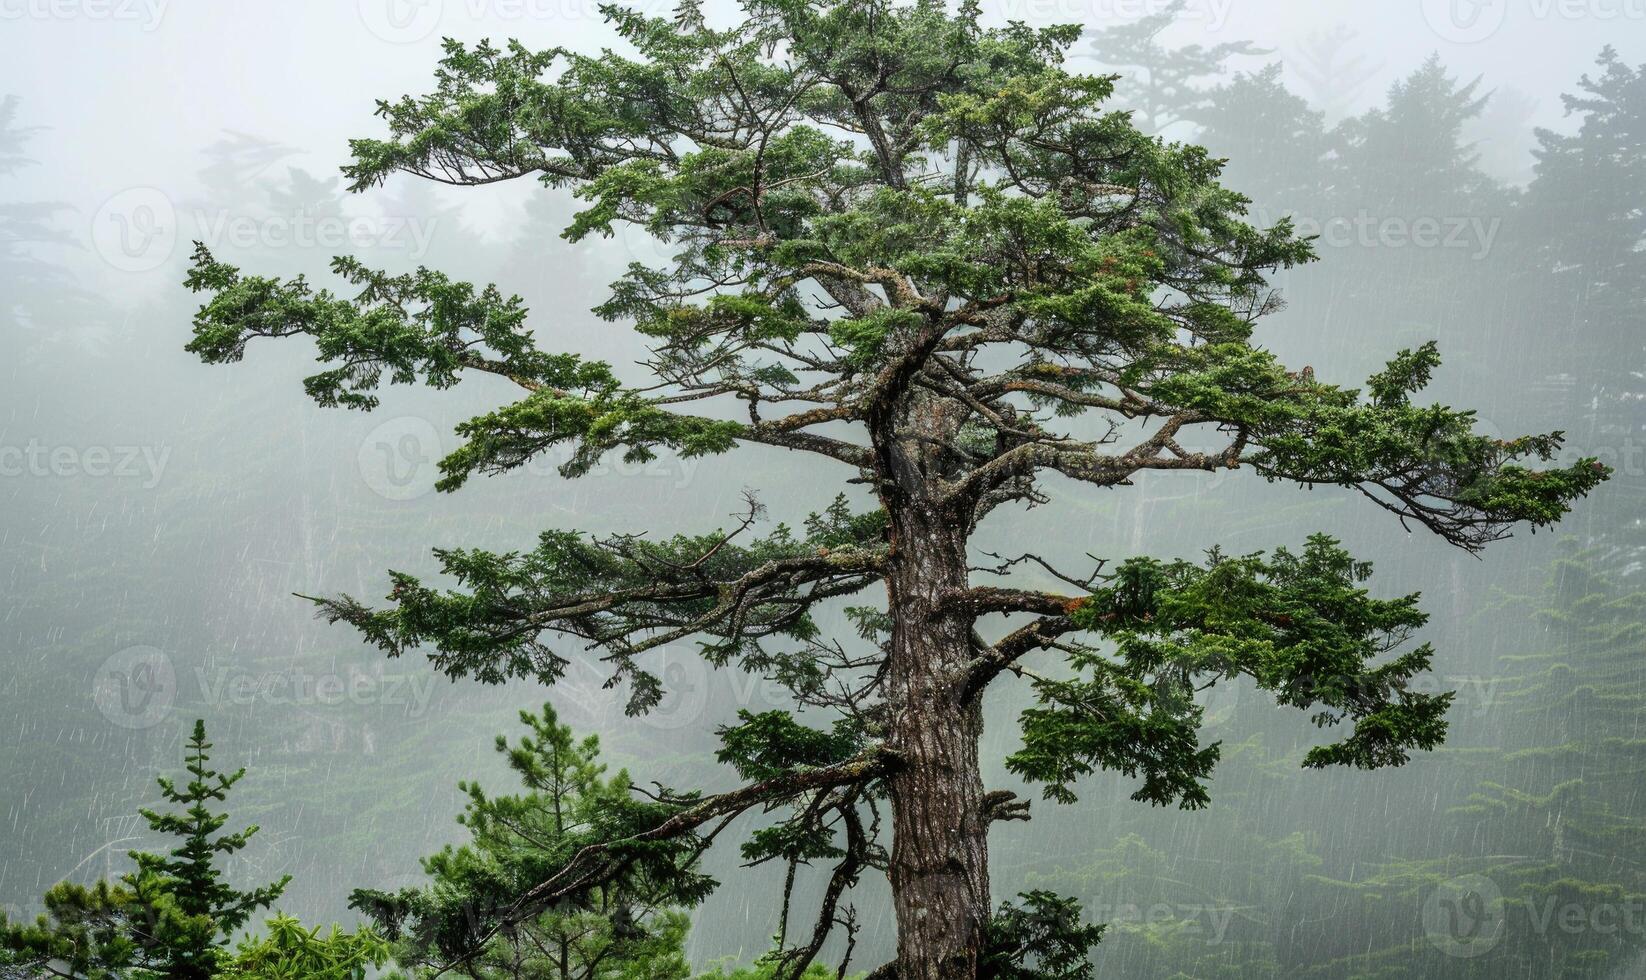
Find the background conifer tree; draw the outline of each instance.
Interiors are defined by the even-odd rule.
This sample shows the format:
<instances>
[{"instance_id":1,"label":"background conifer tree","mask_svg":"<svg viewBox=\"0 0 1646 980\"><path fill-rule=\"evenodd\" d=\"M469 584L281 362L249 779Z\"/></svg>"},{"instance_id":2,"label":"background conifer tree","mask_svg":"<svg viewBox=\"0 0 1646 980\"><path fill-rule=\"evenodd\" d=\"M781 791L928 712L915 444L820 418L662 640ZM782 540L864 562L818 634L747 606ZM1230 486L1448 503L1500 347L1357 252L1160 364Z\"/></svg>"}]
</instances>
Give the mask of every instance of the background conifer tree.
<instances>
[{"instance_id":1,"label":"background conifer tree","mask_svg":"<svg viewBox=\"0 0 1646 980\"><path fill-rule=\"evenodd\" d=\"M243 892L226 882L221 861L244 849L259 827L252 825L240 831L222 833L229 814L213 812L214 804L225 803L228 791L246 775L244 767L228 775L211 768L204 722L197 720L187 747L187 780L181 783L164 776L157 779L164 800L177 808L174 813L143 808L139 811L152 830L177 838L180 843L165 853L135 851L130 854L138 869L125 880L142 902L159 913L154 934L139 939L146 952L168 976L178 978L210 978L226 942L243 927L255 911L270 907L291 879L287 876L272 884Z\"/></svg>"},{"instance_id":2,"label":"background conifer tree","mask_svg":"<svg viewBox=\"0 0 1646 980\"><path fill-rule=\"evenodd\" d=\"M122 876L118 884L100 880L90 887L64 881L44 894L45 913L33 924L0 923L0 946L14 963L58 976L101 978L167 978L171 980L210 980L226 957L228 944L256 910L269 907L280 895L290 877L249 891L238 890L226 882L221 861L243 849L258 829L255 825L238 832L220 833L229 817L212 809L244 775L244 768L228 775L210 768L204 723L197 720L186 753L187 782L158 777L162 798L182 809L178 812L139 810L152 830L177 839L177 845L165 852L130 851L137 869Z\"/></svg>"}]
</instances>

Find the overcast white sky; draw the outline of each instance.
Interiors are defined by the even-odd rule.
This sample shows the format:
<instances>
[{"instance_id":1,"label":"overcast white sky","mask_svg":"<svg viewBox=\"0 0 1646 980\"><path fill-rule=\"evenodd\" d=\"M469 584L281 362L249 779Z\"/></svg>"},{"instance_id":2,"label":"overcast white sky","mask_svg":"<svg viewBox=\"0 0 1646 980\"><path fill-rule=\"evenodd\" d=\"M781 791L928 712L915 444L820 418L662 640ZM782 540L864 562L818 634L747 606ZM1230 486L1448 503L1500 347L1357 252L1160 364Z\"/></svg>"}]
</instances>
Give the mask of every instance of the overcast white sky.
<instances>
[{"instance_id":1,"label":"overcast white sky","mask_svg":"<svg viewBox=\"0 0 1646 980\"><path fill-rule=\"evenodd\" d=\"M305 150L291 162L330 176L345 156L348 136L379 132L371 113L374 98L423 91L443 33L465 39L518 37L532 46L598 46L610 36L589 0L299 0L248 2L217 0L0 0L0 92L22 96L21 122L52 127L31 145L42 166L27 169L11 185L20 198L70 202L87 222L103 202L128 187L151 185L175 196L189 193L203 147L231 128ZM1381 69L1360 91L1361 104L1380 98L1385 85L1437 50L1458 73L1485 75L1488 86L1512 86L1539 98L1538 122L1559 125L1560 109L1555 93L1568 89L1605 43L1616 44L1631 63L1646 60L1646 0L1190 0L1187 15L1171 35L1182 42L1250 39L1276 50L1271 58L1291 62L1309 35L1342 25L1358 33L1356 47ZM1074 21L1097 27L1159 9L1165 0L985 0L992 16L1037 22ZM474 223L484 226L507 197L469 196Z\"/></svg>"}]
</instances>

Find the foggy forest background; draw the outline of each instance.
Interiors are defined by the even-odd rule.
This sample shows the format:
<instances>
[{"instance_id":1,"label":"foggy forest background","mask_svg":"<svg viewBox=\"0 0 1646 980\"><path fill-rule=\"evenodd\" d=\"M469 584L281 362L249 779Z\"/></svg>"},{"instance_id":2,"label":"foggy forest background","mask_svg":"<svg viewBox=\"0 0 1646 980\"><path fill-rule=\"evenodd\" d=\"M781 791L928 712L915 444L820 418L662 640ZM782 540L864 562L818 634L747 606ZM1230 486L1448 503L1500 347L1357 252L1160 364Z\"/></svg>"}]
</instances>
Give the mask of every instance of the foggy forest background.
<instances>
[{"instance_id":1,"label":"foggy forest background","mask_svg":"<svg viewBox=\"0 0 1646 980\"><path fill-rule=\"evenodd\" d=\"M577 202L526 184L447 195L404 177L364 196L345 196L337 171L348 136L372 133L371 100L422 89L442 34L576 45L600 36L592 5L432 4L439 20L383 18L373 5L253 13L143 5L58 21L42 7L0 23L0 359L0 600L0 906L25 915L52 882L117 874L126 851L147 842L135 807L152 802L155 773L173 770L193 719L205 718L225 767L248 766L234 815L264 828L238 868L253 880L295 875L282 906L310 921L351 920L347 892L419 882L418 859L458 837L459 779L509 784L490 742L545 699L640 781L723 788L735 777L713 763L714 729L742 710L781 706L775 686L706 668L687 648L670 650L663 707L633 720L593 665L556 687L452 685L419 658L387 660L348 630L318 624L292 592L382 595L388 568L428 573L433 545L519 549L546 527L703 532L725 524L752 487L776 520L798 521L835 492L796 456L752 449L726 459L611 463L578 482L560 479L549 460L451 495L433 493L434 461L455 446L452 424L493 406L495 393L473 382L447 394L397 387L373 414L318 410L298 392L309 354L284 344L233 370L206 370L182 351L196 300L179 286L192 238L248 271L323 279L331 255L350 253L395 272L423 265L520 293L561 346L627 365L641 353L634 336L585 312L625 264L661 261L667 247L632 235L570 246L558 237ZM1262 343L1333 382L1365 378L1394 350L1437 339L1446 361L1432 391L1442 402L1478 405L1489 432L1568 431L1568 457L1597 456L1617 474L1553 534L1521 535L1475 560L1332 491L1271 495L1249 474L1168 474L990 521L985 548L1032 540L1049 559L1258 551L1325 530L1377 565L1385 587L1422 591L1437 654L1433 688L1458 690L1448 744L1394 771L1321 773L1297 767L1313 729L1237 688L1218 687L1207 725L1225 747L1207 811L1179 812L1132 803L1125 779L1100 776L1071 807L1036 801L1033 822L999 824L991 838L997 894L1042 887L1073 896L1110 929L1096 955L1100 977L1401 976L1646 976L1646 430L1646 10L1623 3L1345 4L1065 3L987 7L998 18L1087 24L1079 68L1122 74L1117 98L1149 132L1208 145L1263 225L1288 216L1319 236L1320 261L1276 277L1288 305L1259 328ZM690 949L697 963L749 960L766 948L779 869L741 870L729 849L712 860L726 888L695 912ZM1460 945L1444 899L1462 883L1497 893L1494 942ZM893 941L883 895L867 886L857 900L867 963ZM986 760L1012 750L1019 704L1009 691L990 701ZM1023 791L997 762L987 783Z\"/></svg>"}]
</instances>

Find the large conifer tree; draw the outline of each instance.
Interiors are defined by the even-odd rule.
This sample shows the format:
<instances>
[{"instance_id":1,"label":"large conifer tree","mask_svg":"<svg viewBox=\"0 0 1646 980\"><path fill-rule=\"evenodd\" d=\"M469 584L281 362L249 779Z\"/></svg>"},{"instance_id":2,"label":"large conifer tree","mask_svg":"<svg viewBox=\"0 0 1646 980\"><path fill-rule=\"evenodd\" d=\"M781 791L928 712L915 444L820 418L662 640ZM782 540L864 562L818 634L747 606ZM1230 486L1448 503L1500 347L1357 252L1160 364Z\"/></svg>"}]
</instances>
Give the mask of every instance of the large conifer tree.
<instances>
[{"instance_id":1,"label":"large conifer tree","mask_svg":"<svg viewBox=\"0 0 1646 980\"><path fill-rule=\"evenodd\" d=\"M553 348L553 322L528 330L521 302L426 270L396 276L337 259L354 297L245 273L200 249L188 284L207 295L189 348L208 362L238 361L253 337L309 336L328 367L305 382L319 404L373 409L382 382L449 386L471 372L514 384L519 398L457 427L464 443L442 463L446 491L568 445L567 478L582 475L607 453L709 455L756 443L832 461L872 501L857 513L843 499L797 530L755 539L756 507L730 531L660 541L549 530L526 552L437 551L451 589L396 573L386 609L343 596L319 601L323 615L351 624L393 656L420 647L451 677L557 679L576 649L597 648L642 713L663 694L648 666L664 646L695 639L713 663L781 678L804 706L837 712L832 726L813 729L784 711L750 716L723 732L723 756L747 781L733 792L664 794L645 820L621 819L490 916L501 931L558 901L578 901L643 862L654 876L670 861L692 885L691 860L726 820L765 807L787 814L744 845L745 858L835 863L812 927L781 930L780 975L803 972L836 926L851 926L842 894L870 869L889 875L898 925L898 957L882 972L909 980L1001 975L1006 946L1051 956L1040 976L1077 976L1086 934L1050 895L992 919L987 840L991 822L1024 816L1025 804L981 781L982 693L1025 676L1038 696L1009 767L1059 801L1099 767L1136 776L1138 801L1201 807L1219 749L1199 739L1198 689L1244 676L1336 736L1308 753L1306 765L1392 766L1443 738L1448 698L1407 690L1433 651L1398 648L1424 620L1415 598L1373 599L1362 584L1370 570L1324 536L1268 555L1212 555L1202 565L1131 556L1094 570L1053 571L1043 554L990 560L996 573L1037 564L1067 583L1057 592L979 581L967 540L997 508L1047 503L1054 492L1123 488L1150 471L1242 470L1271 482L1344 487L1472 552L1523 524L1550 525L1606 475L1594 462L1538 469L1560 446L1559 434L1502 440L1474 434L1472 412L1413 403L1439 362L1433 345L1400 353L1360 391L1287 369L1252 339L1254 322L1277 305L1264 276L1312 257L1286 224L1257 229L1205 151L1139 134L1104 79L1064 70L1078 27L983 29L977 7L875 0L743 0L743 21L719 30L688 4L672 20L605 8L633 56L448 43L432 93L379 104L388 136L354 141L347 176L360 192L399 172L459 185L532 177L588 202L565 233L574 242L630 223L674 244L673 268L630 267L598 314L632 324L653 343L646 381ZM847 646L819 635L818 606L884 588L886 607L853 606L867 645ZM1020 943L1027 922L1059 933Z\"/></svg>"}]
</instances>

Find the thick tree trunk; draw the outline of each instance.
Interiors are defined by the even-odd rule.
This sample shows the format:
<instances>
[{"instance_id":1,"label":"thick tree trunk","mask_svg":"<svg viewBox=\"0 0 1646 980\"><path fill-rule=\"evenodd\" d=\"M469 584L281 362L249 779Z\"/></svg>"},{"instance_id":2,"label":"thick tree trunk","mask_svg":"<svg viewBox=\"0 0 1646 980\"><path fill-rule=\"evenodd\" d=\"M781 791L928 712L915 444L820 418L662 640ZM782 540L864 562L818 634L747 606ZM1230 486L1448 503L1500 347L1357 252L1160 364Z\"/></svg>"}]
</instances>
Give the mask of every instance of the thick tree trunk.
<instances>
[{"instance_id":1,"label":"thick tree trunk","mask_svg":"<svg viewBox=\"0 0 1646 980\"><path fill-rule=\"evenodd\" d=\"M937 608L942 593L967 587L965 532L957 521L918 502L908 502L892 514L896 558L889 581L894 622L888 679L889 742L904 762L889 780L894 838L890 861L890 879L898 927L898 980L959 980L976 977L990 908L986 819L978 751L982 727L981 705L964 694L961 676L970 655L970 621Z\"/></svg>"}]
</instances>

